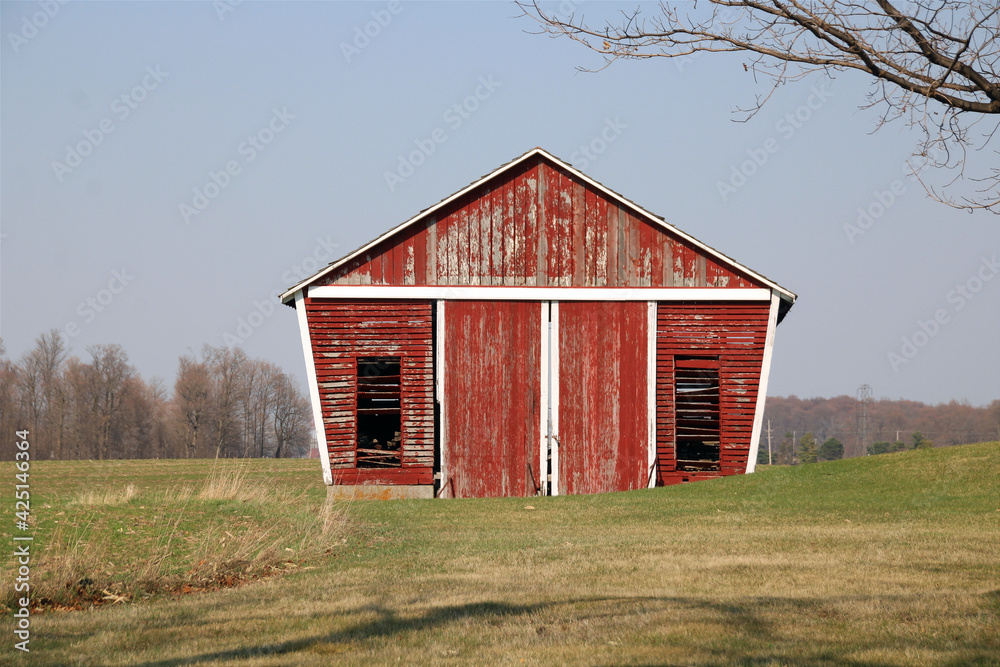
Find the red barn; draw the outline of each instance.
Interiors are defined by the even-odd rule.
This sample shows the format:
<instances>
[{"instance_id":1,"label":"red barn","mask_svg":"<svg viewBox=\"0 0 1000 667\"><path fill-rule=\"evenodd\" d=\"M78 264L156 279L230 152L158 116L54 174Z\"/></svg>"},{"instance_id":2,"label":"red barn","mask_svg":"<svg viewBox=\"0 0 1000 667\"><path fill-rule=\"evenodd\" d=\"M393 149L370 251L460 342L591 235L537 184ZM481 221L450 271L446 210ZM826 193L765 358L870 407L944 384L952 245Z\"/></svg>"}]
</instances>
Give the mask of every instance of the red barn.
<instances>
[{"instance_id":1,"label":"red barn","mask_svg":"<svg viewBox=\"0 0 1000 667\"><path fill-rule=\"evenodd\" d=\"M281 299L297 308L325 480L333 497L473 497L575 494L626 490L753 472L775 329L795 300L795 294L702 243L537 147L286 290Z\"/></svg>"}]
</instances>

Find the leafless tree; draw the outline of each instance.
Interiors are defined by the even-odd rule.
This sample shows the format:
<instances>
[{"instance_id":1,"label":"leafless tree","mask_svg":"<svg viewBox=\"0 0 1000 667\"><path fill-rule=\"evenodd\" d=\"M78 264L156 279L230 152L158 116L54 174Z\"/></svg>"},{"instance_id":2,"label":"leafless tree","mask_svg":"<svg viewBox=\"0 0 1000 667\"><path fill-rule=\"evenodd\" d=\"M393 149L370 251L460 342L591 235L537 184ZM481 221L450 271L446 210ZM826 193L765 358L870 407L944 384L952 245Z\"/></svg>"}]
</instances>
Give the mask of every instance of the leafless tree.
<instances>
[{"instance_id":1,"label":"leafless tree","mask_svg":"<svg viewBox=\"0 0 1000 667\"><path fill-rule=\"evenodd\" d=\"M148 383L137 375L129 379L122 410L122 430L119 450L121 458L166 458L169 450L168 441L167 417L169 410L162 384L157 378Z\"/></svg>"},{"instance_id":2,"label":"leafless tree","mask_svg":"<svg viewBox=\"0 0 1000 667\"><path fill-rule=\"evenodd\" d=\"M300 453L296 450L309 449L311 407L290 377L284 373L278 373L273 384L273 428L275 439L274 458L280 458L285 455Z\"/></svg>"},{"instance_id":3,"label":"leafless tree","mask_svg":"<svg viewBox=\"0 0 1000 667\"><path fill-rule=\"evenodd\" d=\"M778 86L819 71L831 76L841 72L859 72L869 77L872 85L862 108L879 108L878 128L899 118L923 132L910 165L932 198L959 209L984 209L1000 214L1000 167L989 145L997 129L1000 111L1000 5L994 0L910 0L905 3L887 0L709 0L698 3L661 2L655 15L646 17L640 8L622 13L617 20L593 24L573 13L548 12L536 1L518 3L526 15L539 23L544 34L572 39L603 55L606 67L617 59L690 58L702 53L735 52L744 55L743 70L770 81L770 90L759 97L740 120L751 118ZM923 179L919 172L928 166L951 170L939 187ZM974 165L969 151L985 151L984 168ZM558 7L580 4L569 0Z\"/></svg>"},{"instance_id":4,"label":"leafless tree","mask_svg":"<svg viewBox=\"0 0 1000 667\"><path fill-rule=\"evenodd\" d=\"M247 359L242 365L239 377L239 404L240 416L243 426L243 456L257 456L266 457L267 423L272 411L273 389L272 384L279 371L274 365L265 361Z\"/></svg>"},{"instance_id":5,"label":"leafless tree","mask_svg":"<svg viewBox=\"0 0 1000 667\"><path fill-rule=\"evenodd\" d=\"M214 347L206 345L203 351L203 357L208 368L212 382L213 410L213 428L216 441L215 456L237 456L241 454L241 446L239 434L236 430L237 422L237 407L240 376L247 357L244 351L238 348Z\"/></svg>"},{"instance_id":6,"label":"leafless tree","mask_svg":"<svg viewBox=\"0 0 1000 667\"><path fill-rule=\"evenodd\" d=\"M16 367L6 356L6 351L2 339L0 339L0 433L5 440L4 446L0 451L13 453L13 435L16 430L24 427L17 424L18 417L16 389L17 377Z\"/></svg>"},{"instance_id":7,"label":"leafless tree","mask_svg":"<svg viewBox=\"0 0 1000 667\"><path fill-rule=\"evenodd\" d=\"M18 388L22 416L26 419L32 434L36 455L40 458L61 458L64 421L64 394L61 374L67 354L65 343L57 329L38 337L33 348L24 355L17 367Z\"/></svg>"},{"instance_id":8,"label":"leafless tree","mask_svg":"<svg viewBox=\"0 0 1000 667\"><path fill-rule=\"evenodd\" d=\"M91 367L72 356L67 362L64 372L64 389L66 397L66 438L67 446L63 448L63 458L78 459L97 457L95 446L98 436L98 427L95 408L95 402L92 397L90 378Z\"/></svg>"},{"instance_id":9,"label":"leafless tree","mask_svg":"<svg viewBox=\"0 0 1000 667\"><path fill-rule=\"evenodd\" d=\"M177 419L181 426L180 440L184 444L178 453L188 458L197 457L201 449L199 435L204 438L205 427L211 418L210 411L210 396L211 382L206 364L195 360L192 356L181 356L174 388L174 406Z\"/></svg>"},{"instance_id":10,"label":"leafless tree","mask_svg":"<svg viewBox=\"0 0 1000 667\"><path fill-rule=\"evenodd\" d=\"M271 362L250 358L240 349L204 347L202 362L189 355L180 357L172 397L168 398L160 380L145 382L131 366L121 345L96 345L88 348L90 364L68 354L63 340L55 330L38 338L34 347L16 363L8 359L0 339L0 433L7 433L10 443L16 429L30 430L34 457L76 459L231 456L300 456L310 443L310 407L289 376ZM13 447L3 446L0 456L7 458L13 455Z\"/></svg>"},{"instance_id":11,"label":"leafless tree","mask_svg":"<svg viewBox=\"0 0 1000 667\"><path fill-rule=\"evenodd\" d=\"M118 417L127 394L132 387L131 381L136 371L128 362L127 355L122 347L116 344L92 345L86 349L92 358L88 375L92 403L99 427L97 445L97 459L117 458L123 455L117 446L121 443L117 438Z\"/></svg>"}]
</instances>

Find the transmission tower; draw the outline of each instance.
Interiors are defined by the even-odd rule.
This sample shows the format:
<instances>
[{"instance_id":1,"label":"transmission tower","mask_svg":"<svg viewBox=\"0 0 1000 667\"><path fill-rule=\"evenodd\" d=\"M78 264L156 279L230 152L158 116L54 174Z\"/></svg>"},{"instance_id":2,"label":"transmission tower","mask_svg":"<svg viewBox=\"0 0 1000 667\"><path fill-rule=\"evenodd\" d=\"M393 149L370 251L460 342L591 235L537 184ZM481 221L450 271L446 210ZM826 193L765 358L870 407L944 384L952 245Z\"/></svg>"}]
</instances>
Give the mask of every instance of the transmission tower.
<instances>
[{"instance_id":1,"label":"transmission tower","mask_svg":"<svg viewBox=\"0 0 1000 667\"><path fill-rule=\"evenodd\" d=\"M867 454L868 429L869 414L872 397L872 387L866 384L862 384L857 391L857 433L859 450L857 454L862 456Z\"/></svg>"}]
</instances>

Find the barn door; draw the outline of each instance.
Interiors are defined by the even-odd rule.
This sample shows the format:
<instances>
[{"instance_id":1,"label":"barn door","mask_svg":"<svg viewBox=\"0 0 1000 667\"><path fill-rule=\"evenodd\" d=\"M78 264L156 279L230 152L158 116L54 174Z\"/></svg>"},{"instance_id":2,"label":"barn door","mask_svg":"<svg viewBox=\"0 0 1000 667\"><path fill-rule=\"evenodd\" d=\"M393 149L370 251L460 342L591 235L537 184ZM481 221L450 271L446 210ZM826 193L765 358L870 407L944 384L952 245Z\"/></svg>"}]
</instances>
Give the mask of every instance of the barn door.
<instances>
[{"instance_id":1,"label":"barn door","mask_svg":"<svg viewBox=\"0 0 1000 667\"><path fill-rule=\"evenodd\" d=\"M542 392L542 304L537 302L493 301L455 301L444 302L444 339L438 343L443 353L441 373L444 392L441 447L442 488L439 495L450 497L535 496L542 488L544 472L539 467L544 410Z\"/></svg>"},{"instance_id":2,"label":"barn door","mask_svg":"<svg viewBox=\"0 0 1000 667\"><path fill-rule=\"evenodd\" d=\"M559 494L582 494L637 489L649 486L652 433L649 373L650 351L650 308L646 302L589 302L575 301L552 304L552 416L556 441L552 467L557 476L553 481L553 491Z\"/></svg>"}]
</instances>

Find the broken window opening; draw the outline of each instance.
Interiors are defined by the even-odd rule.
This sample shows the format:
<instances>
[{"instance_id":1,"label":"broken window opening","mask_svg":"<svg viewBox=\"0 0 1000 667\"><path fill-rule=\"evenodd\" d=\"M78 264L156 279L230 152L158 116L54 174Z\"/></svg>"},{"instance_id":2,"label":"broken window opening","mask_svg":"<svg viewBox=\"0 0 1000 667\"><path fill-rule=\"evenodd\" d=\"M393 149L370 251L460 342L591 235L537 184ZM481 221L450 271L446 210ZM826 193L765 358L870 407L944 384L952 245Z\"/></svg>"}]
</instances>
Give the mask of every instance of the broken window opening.
<instances>
[{"instance_id":1,"label":"broken window opening","mask_svg":"<svg viewBox=\"0 0 1000 667\"><path fill-rule=\"evenodd\" d=\"M677 357L675 361L676 458L678 471L720 471L720 387L718 358Z\"/></svg>"},{"instance_id":2,"label":"broken window opening","mask_svg":"<svg viewBox=\"0 0 1000 667\"><path fill-rule=\"evenodd\" d=\"M357 357L357 382L356 455L358 468L386 468L401 467L401 356L389 357Z\"/></svg>"}]
</instances>

